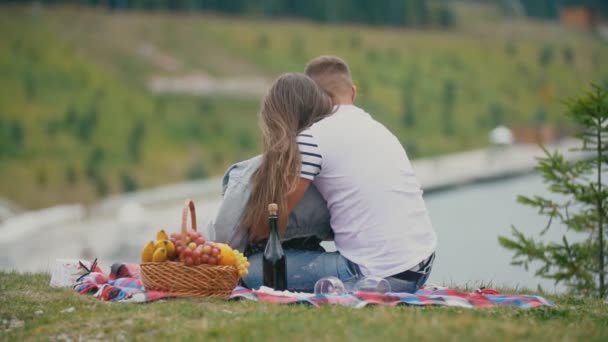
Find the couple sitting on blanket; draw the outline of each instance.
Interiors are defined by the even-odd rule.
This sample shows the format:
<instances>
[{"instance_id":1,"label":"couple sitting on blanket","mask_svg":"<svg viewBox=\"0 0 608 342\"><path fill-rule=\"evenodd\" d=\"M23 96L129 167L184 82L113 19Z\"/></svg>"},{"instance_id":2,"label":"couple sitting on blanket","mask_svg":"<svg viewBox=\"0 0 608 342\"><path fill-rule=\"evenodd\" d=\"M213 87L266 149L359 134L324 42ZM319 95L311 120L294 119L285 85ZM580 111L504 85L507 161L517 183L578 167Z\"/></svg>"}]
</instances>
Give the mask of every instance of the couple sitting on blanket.
<instances>
[{"instance_id":1,"label":"couple sitting on blanket","mask_svg":"<svg viewBox=\"0 0 608 342\"><path fill-rule=\"evenodd\" d=\"M245 287L256 288L262 286L262 255L269 232L267 205L276 202L279 207L279 230L286 257L289 290L311 292L316 281L322 277L335 276L347 284L366 276L387 278L394 292L414 292L426 282L433 264L436 239L423 199L421 189L402 145L390 131L362 109L353 104L357 91L346 63L338 57L321 56L308 63L303 74L291 73L282 75L275 81L262 102L259 121L263 137L263 155L234 165L227 172L223 180L224 197L218 215L210 228L211 238L246 252L251 265L248 275L242 279ZM321 247L320 241L333 239L338 252L327 252Z\"/></svg>"}]
</instances>

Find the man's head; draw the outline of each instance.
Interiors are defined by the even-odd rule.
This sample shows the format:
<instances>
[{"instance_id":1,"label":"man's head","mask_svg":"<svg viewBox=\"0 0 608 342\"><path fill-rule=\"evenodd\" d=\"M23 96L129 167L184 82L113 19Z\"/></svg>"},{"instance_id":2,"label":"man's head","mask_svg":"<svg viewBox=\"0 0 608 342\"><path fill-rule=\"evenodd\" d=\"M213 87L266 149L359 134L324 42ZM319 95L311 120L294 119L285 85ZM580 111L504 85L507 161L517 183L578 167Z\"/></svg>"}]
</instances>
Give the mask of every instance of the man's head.
<instances>
[{"instance_id":1,"label":"man's head","mask_svg":"<svg viewBox=\"0 0 608 342\"><path fill-rule=\"evenodd\" d=\"M335 104L352 104L356 96L356 88L353 83L348 65L341 58L334 56L319 56L308 63L305 68L305 74L313 79L324 91L330 95Z\"/></svg>"}]
</instances>

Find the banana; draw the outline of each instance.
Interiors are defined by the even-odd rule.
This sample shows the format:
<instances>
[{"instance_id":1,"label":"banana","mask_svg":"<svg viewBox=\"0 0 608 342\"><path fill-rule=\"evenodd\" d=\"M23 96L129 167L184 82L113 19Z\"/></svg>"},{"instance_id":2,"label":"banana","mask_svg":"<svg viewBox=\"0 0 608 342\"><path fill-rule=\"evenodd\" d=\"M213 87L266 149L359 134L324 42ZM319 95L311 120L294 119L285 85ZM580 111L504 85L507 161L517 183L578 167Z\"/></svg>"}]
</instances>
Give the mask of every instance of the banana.
<instances>
[{"instance_id":1,"label":"banana","mask_svg":"<svg viewBox=\"0 0 608 342\"><path fill-rule=\"evenodd\" d=\"M153 255L152 260L154 262L165 262L167 259L167 252L165 248L160 248L155 250Z\"/></svg>"},{"instance_id":2,"label":"banana","mask_svg":"<svg viewBox=\"0 0 608 342\"><path fill-rule=\"evenodd\" d=\"M169 240L157 240L154 245L155 249L164 248L166 249L167 256L170 260L171 259L175 256L175 247L173 243Z\"/></svg>"},{"instance_id":3,"label":"banana","mask_svg":"<svg viewBox=\"0 0 608 342\"><path fill-rule=\"evenodd\" d=\"M164 240L168 240L169 238L169 237L166 232L162 229L158 231L156 235L156 239L157 241Z\"/></svg>"},{"instance_id":4,"label":"banana","mask_svg":"<svg viewBox=\"0 0 608 342\"><path fill-rule=\"evenodd\" d=\"M151 262L153 259L153 255L155 251L155 245L153 241L149 241L144 247L141 254L141 259L142 263L145 262Z\"/></svg>"}]
</instances>

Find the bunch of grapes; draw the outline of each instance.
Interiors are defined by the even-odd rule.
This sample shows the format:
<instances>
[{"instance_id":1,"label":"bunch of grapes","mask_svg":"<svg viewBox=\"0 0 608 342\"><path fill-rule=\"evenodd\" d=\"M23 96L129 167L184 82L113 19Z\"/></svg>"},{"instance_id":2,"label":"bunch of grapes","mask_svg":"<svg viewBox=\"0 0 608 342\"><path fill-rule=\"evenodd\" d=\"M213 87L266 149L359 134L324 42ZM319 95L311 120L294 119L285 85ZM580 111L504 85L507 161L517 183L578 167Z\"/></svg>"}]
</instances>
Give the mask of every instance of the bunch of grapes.
<instances>
[{"instance_id":1,"label":"bunch of grapes","mask_svg":"<svg viewBox=\"0 0 608 342\"><path fill-rule=\"evenodd\" d=\"M204 264L217 265L221 259L220 249L212 241L206 241L200 233L194 230L188 230L184 240L181 233L175 233L171 234L171 240L176 247L176 254L180 261L188 266Z\"/></svg>"},{"instance_id":2,"label":"bunch of grapes","mask_svg":"<svg viewBox=\"0 0 608 342\"><path fill-rule=\"evenodd\" d=\"M237 269L238 273L240 277L243 277L248 274L248 269L250 265L247 258L241 252L237 250L234 250L235 259L235 266Z\"/></svg>"}]
</instances>

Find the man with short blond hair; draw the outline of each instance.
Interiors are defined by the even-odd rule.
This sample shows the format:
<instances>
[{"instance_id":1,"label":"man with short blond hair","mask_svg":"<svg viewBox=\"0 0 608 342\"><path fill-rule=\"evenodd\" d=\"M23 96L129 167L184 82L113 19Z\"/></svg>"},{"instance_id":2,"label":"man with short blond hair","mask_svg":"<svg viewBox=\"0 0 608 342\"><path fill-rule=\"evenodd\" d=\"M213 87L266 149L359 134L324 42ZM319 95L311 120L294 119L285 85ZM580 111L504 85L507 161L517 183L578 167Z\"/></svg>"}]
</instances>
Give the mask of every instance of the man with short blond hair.
<instances>
[{"instance_id":1,"label":"man with short blond hair","mask_svg":"<svg viewBox=\"0 0 608 342\"><path fill-rule=\"evenodd\" d=\"M305 74L312 78L326 93L331 96L334 103L353 103L357 92L356 87L353 82L349 68L345 61L338 57L334 56L323 55L312 60L305 66Z\"/></svg>"}]
</instances>

